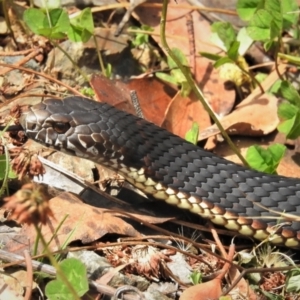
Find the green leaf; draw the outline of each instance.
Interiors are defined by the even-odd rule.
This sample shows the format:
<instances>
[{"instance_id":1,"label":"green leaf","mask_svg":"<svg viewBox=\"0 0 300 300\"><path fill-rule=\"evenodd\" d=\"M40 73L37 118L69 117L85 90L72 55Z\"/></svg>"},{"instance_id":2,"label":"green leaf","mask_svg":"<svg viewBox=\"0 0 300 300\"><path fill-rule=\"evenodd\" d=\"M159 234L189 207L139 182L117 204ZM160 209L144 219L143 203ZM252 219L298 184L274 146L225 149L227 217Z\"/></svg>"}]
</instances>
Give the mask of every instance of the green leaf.
<instances>
[{"instance_id":1,"label":"green leaf","mask_svg":"<svg viewBox=\"0 0 300 300\"><path fill-rule=\"evenodd\" d=\"M149 34L141 33L133 33L136 35L134 41L133 39L132 44L135 46L139 46L145 44L147 44L149 41ZM142 25L141 28L133 26L128 28L131 29L136 30L140 30L152 32L155 30L153 28L147 25Z\"/></svg>"},{"instance_id":2,"label":"green leaf","mask_svg":"<svg viewBox=\"0 0 300 300\"><path fill-rule=\"evenodd\" d=\"M9 168L8 173L8 177L9 179L13 179L18 177L14 171L13 171L11 166L7 160L6 156L7 155L3 154L1 155L0 156L0 180L3 180L5 177L7 170L7 168ZM5 184L4 182L3 184Z\"/></svg>"},{"instance_id":3,"label":"green leaf","mask_svg":"<svg viewBox=\"0 0 300 300\"><path fill-rule=\"evenodd\" d=\"M221 58L223 57L221 56L216 54L205 52L199 52L200 55L214 61L216 61Z\"/></svg>"},{"instance_id":4,"label":"green leaf","mask_svg":"<svg viewBox=\"0 0 300 300\"><path fill-rule=\"evenodd\" d=\"M69 18L67 13L64 9L58 8L59 9L54 9L50 11L49 12L49 18L45 16L44 23L44 28L50 28L52 29L51 36L48 38L53 38L57 39L59 35L60 36L64 36L68 30L68 29L70 25Z\"/></svg>"},{"instance_id":5,"label":"green leaf","mask_svg":"<svg viewBox=\"0 0 300 300\"><path fill-rule=\"evenodd\" d=\"M298 292L299 294L300 288L299 284L300 278L300 272L299 268L297 269L296 269L288 271L286 278L285 288L286 292L290 293L294 292Z\"/></svg>"},{"instance_id":6,"label":"green leaf","mask_svg":"<svg viewBox=\"0 0 300 300\"><path fill-rule=\"evenodd\" d=\"M281 3L285 1L279 0L265 0L265 9L268 11L272 18L271 27L273 33L274 31L274 36L272 36L273 38L276 37L281 34L283 23L283 18L281 8Z\"/></svg>"},{"instance_id":7,"label":"green leaf","mask_svg":"<svg viewBox=\"0 0 300 300\"><path fill-rule=\"evenodd\" d=\"M38 34L48 38L51 39L62 39L66 37L67 36L63 33L59 31L56 31L56 28L43 28L38 30Z\"/></svg>"},{"instance_id":8,"label":"green leaf","mask_svg":"<svg viewBox=\"0 0 300 300\"><path fill-rule=\"evenodd\" d=\"M161 72L157 72L156 71L155 76L158 78L162 80L170 83L174 85L177 85L177 82L174 77L168 74Z\"/></svg>"},{"instance_id":9,"label":"green leaf","mask_svg":"<svg viewBox=\"0 0 300 300\"><path fill-rule=\"evenodd\" d=\"M249 23L249 27L247 29L248 33L253 40L260 40L265 41L270 39L272 40L278 37L281 33L283 25L283 18L281 10L281 0L264 0L259 3L259 6L253 15Z\"/></svg>"},{"instance_id":10,"label":"green leaf","mask_svg":"<svg viewBox=\"0 0 300 300\"><path fill-rule=\"evenodd\" d=\"M286 292L290 293L293 292L300 292L300 287L299 283L300 279L300 275L299 274L297 275L292 276L287 280L286 285Z\"/></svg>"},{"instance_id":11,"label":"green leaf","mask_svg":"<svg viewBox=\"0 0 300 300\"><path fill-rule=\"evenodd\" d=\"M189 65L186 57L180 49L176 48L172 48L172 52L180 62L183 66L187 66L188 67ZM169 55L167 58L168 65L171 69L176 68L178 68L177 64L174 61Z\"/></svg>"},{"instance_id":12,"label":"green leaf","mask_svg":"<svg viewBox=\"0 0 300 300\"><path fill-rule=\"evenodd\" d=\"M287 30L288 29L289 29L294 25L296 24L299 18L298 5L296 0L290 0L288 1L281 1L281 8L283 19L283 29Z\"/></svg>"},{"instance_id":13,"label":"green leaf","mask_svg":"<svg viewBox=\"0 0 300 300\"><path fill-rule=\"evenodd\" d=\"M215 62L214 67L217 68L227 63L229 63L234 64L234 60L233 62L229 57L223 57L221 58L217 61Z\"/></svg>"},{"instance_id":14,"label":"green leaf","mask_svg":"<svg viewBox=\"0 0 300 300\"><path fill-rule=\"evenodd\" d=\"M220 39L224 44L226 50L230 50L229 49L234 41L236 41L236 34L234 29L230 22L214 22L211 26L211 30L212 32L217 34Z\"/></svg>"},{"instance_id":15,"label":"green leaf","mask_svg":"<svg viewBox=\"0 0 300 300\"><path fill-rule=\"evenodd\" d=\"M254 15L250 22L249 27L247 27L247 31L250 37L254 40L261 41L270 39L271 35L271 28L270 28L272 20L272 17L268 11L263 9L259 9Z\"/></svg>"},{"instance_id":16,"label":"green leaf","mask_svg":"<svg viewBox=\"0 0 300 300\"><path fill-rule=\"evenodd\" d=\"M255 76L255 79L259 81L258 82L262 83L268 76L268 74L259 72L259 74L258 72Z\"/></svg>"},{"instance_id":17,"label":"green leaf","mask_svg":"<svg viewBox=\"0 0 300 300\"><path fill-rule=\"evenodd\" d=\"M74 26L71 24L67 33L68 38L72 41L75 42L82 42L82 30L75 26Z\"/></svg>"},{"instance_id":18,"label":"green leaf","mask_svg":"<svg viewBox=\"0 0 300 300\"><path fill-rule=\"evenodd\" d=\"M249 147L249 148L246 155L246 159L250 166L254 169L263 172L271 174L276 174L276 170L286 150L285 146L281 144L274 144L265 149L257 145L253 146Z\"/></svg>"},{"instance_id":19,"label":"green leaf","mask_svg":"<svg viewBox=\"0 0 300 300\"><path fill-rule=\"evenodd\" d=\"M58 8L49 11L48 16L40 9L29 9L25 11L23 17L25 22L32 31L36 34L44 36L50 39L60 39L65 38L65 34L69 27L69 20L68 15L64 9Z\"/></svg>"},{"instance_id":20,"label":"green leaf","mask_svg":"<svg viewBox=\"0 0 300 300\"><path fill-rule=\"evenodd\" d=\"M80 12L81 13L70 19L70 21L71 25L68 30L68 37L71 41L78 42L86 42L90 39L94 32L94 24L91 10L90 8L86 8Z\"/></svg>"},{"instance_id":21,"label":"green leaf","mask_svg":"<svg viewBox=\"0 0 300 300\"><path fill-rule=\"evenodd\" d=\"M111 78L112 72L112 66L109 62L106 66L105 71L105 75L107 78Z\"/></svg>"},{"instance_id":22,"label":"green leaf","mask_svg":"<svg viewBox=\"0 0 300 300\"><path fill-rule=\"evenodd\" d=\"M203 274L198 271L193 271L190 275L191 282L195 285L196 285L202 282L203 278Z\"/></svg>"},{"instance_id":23,"label":"green leaf","mask_svg":"<svg viewBox=\"0 0 300 300\"><path fill-rule=\"evenodd\" d=\"M278 110L277 112L280 119L287 120L292 118L296 115L299 110L297 107L289 103L284 102L286 103L282 103L278 106Z\"/></svg>"},{"instance_id":24,"label":"green leaf","mask_svg":"<svg viewBox=\"0 0 300 300\"><path fill-rule=\"evenodd\" d=\"M43 28L44 27L43 23L44 21L45 15L42 11L42 10L34 8L27 8L29 9L25 10L23 15L23 19L25 23L33 33L38 34L39 34L39 29Z\"/></svg>"},{"instance_id":25,"label":"green leaf","mask_svg":"<svg viewBox=\"0 0 300 300\"><path fill-rule=\"evenodd\" d=\"M64 274L70 284L77 293L78 297L83 296L88 290L88 282L87 278L86 269L82 262L77 259L73 258L69 258L61 262L60 265L61 270ZM58 300L56 299L65 300L69 300L74 298L71 292L68 288L63 279L59 276L57 276L57 279L50 282L46 285L45 293L49 300Z\"/></svg>"},{"instance_id":26,"label":"green leaf","mask_svg":"<svg viewBox=\"0 0 300 300\"><path fill-rule=\"evenodd\" d=\"M300 135L300 114L299 109L296 114L291 118L285 121L278 125L278 131L284 133L288 139L297 139Z\"/></svg>"},{"instance_id":27,"label":"green leaf","mask_svg":"<svg viewBox=\"0 0 300 300\"><path fill-rule=\"evenodd\" d=\"M187 81L186 80L185 76L184 75L180 69L175 69L171 70L171 75L175 80L175 82L179 85L183 82Z\"/></svg>"},{"instance_id":28,"label":"green leaf","mask_svg":"<svg viewBox=\"0 0 300 300\"><path fill-rule=\"evenodd\" d=\"M182 97L188 97L191 91L191 88L187 81L182 81L181 84L181 88L180 92Z\"/></svg>"},{"instance_id":29,"label":"green leaf","mask_svg":"<svg viewBox=\"0 0 300 300\"><path fill-rule=\"evenodd\" d=\"M245 21L250 21L253 16L262 0L238 0L236 7L237 11L238 14L241 19Z\"/></svg>"},{"instance_id":30,"label":"green leaf","mask_svg":"<svg viewBox=\"0 0 300 300\"><path fill-rule=\"evenodd\" d=\"M282 80L281 82L281 80L277 80L272 86L269 91L270 93L275 94L279 93Z\"/></svg>"},{"instance_id":31,"label":"green leaf","mask_svg":"<svg viewBox=\"0 0 300 300\"><path fill-rule=\"evenodd\" d=\"M300 97L298 92L294 87L292 84L287 81L282 81L281 83L280 90L282 97L289 101L291 103L295 105L299 108L300 108Z\"/></svg>"},{"instance_id":32,"label":"green leaf","mask_svg":"<svg viewBox=\"0 0 300 300\"><path fill-rule=\"evenodd\" d=\"M196 145L198 141L199 129L199 124L197 122L193 122L192 127L190 130L189 129L185 136L185 139L189 142L195 145Z\"/></svg>"},{"instance_id":33,"label":"green leaf","mask_svg":"<svg viewBox=\"0 0 300 300\"><path fill-rule=\"evenodd\" d=\"M236 41L234 41L231 45L229 49L228 50L227 54L230 59L234 61L236 61L238 59L239 55L239 50L240 42Z\"/></svg>"}]
</instances>

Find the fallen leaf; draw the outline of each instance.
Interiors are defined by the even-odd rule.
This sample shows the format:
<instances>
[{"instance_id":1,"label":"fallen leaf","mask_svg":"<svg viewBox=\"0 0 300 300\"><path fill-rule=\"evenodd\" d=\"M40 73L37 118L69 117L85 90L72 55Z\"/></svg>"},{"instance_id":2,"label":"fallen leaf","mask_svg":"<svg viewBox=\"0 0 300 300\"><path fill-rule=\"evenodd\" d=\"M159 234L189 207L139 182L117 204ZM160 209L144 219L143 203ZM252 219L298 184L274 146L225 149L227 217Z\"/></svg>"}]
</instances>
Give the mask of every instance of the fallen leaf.
<instances>
[{"instance_id":1,"label":"fallen leaf","mask_svg":"<svg viewBox=\"0 0 300 300\"><path fill-rule=\"evenodd\" d=\"M173 98L176 94L176 90L168 85L162 82L156 78L151 78L147 77L149 78L133 79L128 82L128 86L130 90L135 90L137 94L141 108L143 112L145 119L159 126L163 126L163 122L165 118L165 113Z\"/></svg>"},{"instance_id":2,"label":"fallen leaf","mask_svg":"<svg viewBox=\"0 0 300 300\"><path fill-rule=\"evenodd\" d=\"M193 92L189 97L182 97L179 92L178 92L171 103L164 120L163 127L169 131L185 139L186 132L191 128L194 121L198 123L200 129L202 128L206 128L210 121L209 117L206 112L201 103L196 97Z\"/></svg>"},{"instance_id":3,"label":"fallen leaf","mask_svg":"<svg viewBox=\"0 0 300 300\"><path fill-rule=\"evenodd\" d=\"M130 99L130 92L128 88L125 83L118 81L113 81L108 79L102 75L93 75L90 81L90 83L94 90L96 97L99 102L105 102L110 104L121 110L125 111L132 114L135 114L135 112Z\"/></svg>"},{"instance_id":4,"label":"fallen leaf","mask_svg":"<svg viewBox=\"0 0 300 300\"><path fill-rule=\"evenodd\" d=\"M105 209L96 208L84 203L74 195L66 192L65 192L54 198L49 201L49 205L54 215L55 219L50 219L45 226L42 227L42 233L44 238L47 242L51 240L50 249L53 251L61 249L64 243L79 240L84 244L90 243L100 238L109 233L134 237L139 237L140 233L135 230L130 224L118 217L116 217L110 213ZM5 245L5 250L19 254L26 249L32 250L37 234L34 226L25 224L20 232L20 238L12 240ZM54 235L55 231L66 216L67 216L56 236ZM42 253L43 249L41 244L37 253Z\"/></svg>"},{"instance_id":5,"label":"fallen leaf","mask_svg":"<svg viewBox=\"0 0 300 300\"><path fill-rule=\"evenodd\" d=\"M279 122L277 110L278 99L274 96L266 93L262 94L258 86L250 95L239 104L233 112L222 119L220 121L224 129L231 135L238 135L259 136L266 135L275 130ZM218 127L214 124L199 133L198 141L204 140L213 135L220 133ZM274 83L278 79L278 75L277 71L273 71L262 83L264 90L268 90ZM283 65L278 65L278 71L280 74L284 74L286 67Z\"/></svg>"}]
</instances>

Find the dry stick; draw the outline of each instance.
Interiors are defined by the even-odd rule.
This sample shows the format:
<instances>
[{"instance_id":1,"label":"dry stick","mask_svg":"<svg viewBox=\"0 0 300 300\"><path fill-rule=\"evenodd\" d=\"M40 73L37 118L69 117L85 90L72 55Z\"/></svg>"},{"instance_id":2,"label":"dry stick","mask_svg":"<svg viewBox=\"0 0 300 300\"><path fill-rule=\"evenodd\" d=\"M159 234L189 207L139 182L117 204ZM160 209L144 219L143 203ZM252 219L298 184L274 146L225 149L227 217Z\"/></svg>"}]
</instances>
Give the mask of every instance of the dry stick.
<instances>
[{"instance_id":1,"label":"dry stick","mask_svg":"<svg viewBox=\"0 0 300 300\"><path fill-rule=\"evenodd\" d=\"M193 17L192 12L191 12L186 15L186 21L187 31L188 33L190 58L189 59L190 71L194 74L194 78L198 77L197 76L196 69L196 63L195 56L196 48L195 43L194 30Z\"/></svg>"},{"instance_id":2,"label":"dry stick","mask_svg":"<svg viewBox=\"0 0 300 300\"><path fill-rule=\"evenodd\" d=\"M10 56L8 57L15 56L26 55L32 52L37 50L36 48L32 48L30 49L18 51L9 52L1 51L0 52L0 56L7 56L5 57Z\"/></svg>"},{"instance_id":3,"label":"dry stick","mask_svg":"<svg viewBox=\"0 0 300 300\"><path fill-rule=\"evenodd\" d=\"M223 261L231 263L224 258L209 250L209 248L202 245L187 238L181 235L173 233L170 234L170 232L146 221L136 217L129 213L128 213L114 209L115 210L109 210L106 212L111 213L112 213L116 212L117 213L128 217L133 220L138 222L148 227L159 232L161 232L167 236L170 236L170 238L175 237L182 240L186 241L186 242L191 244L196 247L198 247L204 251L214 256ZM210 267L209 265L206 261L199 257L193 257L198 260L202 261ZM180 252L184 254L185 254L185 251L178 249L176 250ZM162 246L167 248L174 249L174 247L170 247L165 245ZM239 269L240 267L243 271L243 268L238 266Z\"/></svg>"},{"instance_id":4,"label":"dry stick","mask_svg":"<svg viewBox=\"0 0 300 300\"><path fill-rule=\"evenodd\" d=\"M6 67L12 69L18 69L22 71L34 74L45 78L62 86L66 88L74 94L79 96L83 96L82 94L75 89L64 83L54 78L42 73L26 68L19 66L12 65L3 63L0 63L0 66Z\"/></svg>"},{"instance_id":5,"label":"dry stick","mask_svg":"<svg viewBox=\"0 0 300 300\"><path fill-rule=\"evenodd\" d=\"M189 9L203 11L219 13L230 15L237 16L237 12L232 10L214 8L206 7L202 7L197 5L179 4L169 4L169 7L179 9ZM120 3L97 7L91 9L92 13L108 10L126 7L130 7L130 3L126 3L122 2L124 3ZM142 7L158 8L162 8L164 4L156 3L143 3L139 5Z\"/></svg>"},{"instance_id":6,"label":"dry stick","mask_svg":"<svg viewBox=\"0 0 300 300\"><path fill-rule=\"evenodd\" d=\"M33 269L30 255L29 254L28 250L24 250L24 254L27 271L27 279L28 279L25 296L24 295L24 300L30 300L31 298L32 293L33 277Z\"/></svg>"},{"instance_id":7,"label":"dry stick","mask_svg":"<svg viewBox=\"0 0 300 300\"><path fill-rule=\"evenodd\" d=\"M186 72L186 71L177 57L173 53L168 44L165 36L166 28L167 9L168 5L168 1L164 0L163 5L160 30L161 34L161 41L162 45L166 52L174 61L185 77L189 85L192 89L198 99L202 104L205 109L216 124L221 132L224 138L230 147L239 158L246 167L248 164L244 157L241 154L238 148L234 144L227 133L223 128L220 122L208 104L202 92L191 77L190 72Z\"/></svg>"},{"instance_id":8,"label":"dry stick","mask_svg":"<svg viewBox=\"0 0 300 300\"><path fill-rule=\"evenodd\" d=\"M35 57L40 53L42 52L42 49L40 48L38 49L36 49L33 51L28 55L14 64L16 66L20 66L24 64L30 60ZM9 68L4 68L6 69L2 69L0 73L0 76L2 76L9 72L10 71L12 70Z\"/></svg>"}]
</instances>

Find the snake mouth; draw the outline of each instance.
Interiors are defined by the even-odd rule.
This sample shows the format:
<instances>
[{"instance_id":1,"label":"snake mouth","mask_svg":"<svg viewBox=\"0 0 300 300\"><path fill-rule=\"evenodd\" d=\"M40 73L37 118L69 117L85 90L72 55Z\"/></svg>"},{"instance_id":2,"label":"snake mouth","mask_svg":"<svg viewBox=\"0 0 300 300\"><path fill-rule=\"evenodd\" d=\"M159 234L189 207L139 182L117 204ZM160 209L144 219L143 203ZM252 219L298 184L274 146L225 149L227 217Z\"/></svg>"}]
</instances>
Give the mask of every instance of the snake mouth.
<instances>
[{"instance_id":1,"label":"snake mouth","mask_svg":"<svg viewBox=\"0 0 300 300\"><path fill-rule=\"evenodd\" d=\"M28 112L24 113L23 113L19 119L19 122L22 127L24 130L25 132L26 130L26 119Z\"/></svg>"}]
</instances>

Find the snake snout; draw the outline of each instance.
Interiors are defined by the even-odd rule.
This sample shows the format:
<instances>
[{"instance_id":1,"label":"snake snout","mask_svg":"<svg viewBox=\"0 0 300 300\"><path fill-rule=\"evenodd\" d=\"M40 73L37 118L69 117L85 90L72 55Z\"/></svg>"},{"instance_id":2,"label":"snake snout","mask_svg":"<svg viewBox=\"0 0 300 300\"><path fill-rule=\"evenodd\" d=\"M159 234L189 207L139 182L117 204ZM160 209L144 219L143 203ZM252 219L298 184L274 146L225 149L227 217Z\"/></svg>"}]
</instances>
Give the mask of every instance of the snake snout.
<instances>
[{"instance_id":1,"label":"snake snout","mask_svg":"<svg viewBox=\"0 0 300 300\"><path fill-rule=\"evenodd\" d=\"M36 116L31 112L25 112L27 113L23 113L19 120L20 123L27 135L33 132L36 132L42 127L38 124Z\"/></svg>"}]
</instances>

